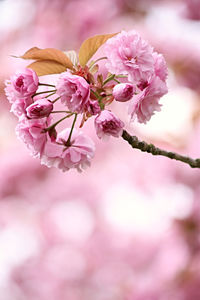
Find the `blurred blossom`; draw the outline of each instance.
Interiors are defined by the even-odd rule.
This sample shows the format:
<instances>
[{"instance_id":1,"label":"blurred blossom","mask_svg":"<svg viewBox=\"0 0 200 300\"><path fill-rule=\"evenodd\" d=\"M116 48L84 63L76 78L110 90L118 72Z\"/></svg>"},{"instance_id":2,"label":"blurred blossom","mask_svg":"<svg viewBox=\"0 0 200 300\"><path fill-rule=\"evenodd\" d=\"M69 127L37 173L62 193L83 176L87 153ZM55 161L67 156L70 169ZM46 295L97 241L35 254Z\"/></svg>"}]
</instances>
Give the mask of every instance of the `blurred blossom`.
<instances>
[{"instance_id":1,"label":"blurred blossom","mask_svg":"<svg viewBox=\"0 0 200 300\"><path fill-rule=\"evenodd\" d=\"M178 1L142 0L104 0L97 2L90 0L2 0L0 4L0 59L1 65L0 88L1 107L0 116L0 300L152 300L199 300L200 268L200 205L200 175L199 171L162 157L155 157L130 148L120 137L116 139L112 138L106 143L100 142L89 120L85 127L86 133L92 137L97 147L92 167L82 175L73 170L64 174L55 169L48 169L40 165L38 161L31 158L14 134L16 121L9 112L10 108L4 97L4 81L16 70L28 64L9 55L21 55L29 48L36 46L43 48L54 47L65 51L79 48L82 41L92 35L118 32L122 30L138 30L143 39L148 39L155 49L150 51L162 53L170 69L168 81L169 93L161 99L162 111L154 115L147 125L131 123L125 116L127 112L118 101L114 101L111 106L130 132L163 148L200 158L200 136L199 67L200 63L199 48L199 1L191 0ZM166 78L165 65L160 55L155 66L155 74L164 82ZM12 108L18 116L24 115L27 98L20 98ZM87 110L91 115L99 113L97 104L87 102ZM33 145L42 150L44 139L34 135ZM31 137L27 130L22 138ZM69 128L67 121L62 129ZM59 76L52 79L54 85ZM112 53L112 46L108 55Z\"/></svg>"}]
</instances>

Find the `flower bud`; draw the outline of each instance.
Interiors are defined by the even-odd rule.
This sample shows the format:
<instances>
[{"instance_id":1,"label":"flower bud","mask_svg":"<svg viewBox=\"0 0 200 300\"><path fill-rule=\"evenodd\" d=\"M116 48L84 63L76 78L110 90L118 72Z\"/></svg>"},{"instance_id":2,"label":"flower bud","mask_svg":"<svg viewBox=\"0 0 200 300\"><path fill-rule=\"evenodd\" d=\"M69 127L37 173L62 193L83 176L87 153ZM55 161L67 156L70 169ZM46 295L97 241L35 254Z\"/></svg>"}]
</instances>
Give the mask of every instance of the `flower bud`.
<instances>
[{"instance_id":1,"label":"flower bud","mask_svg":"<svg viewBox=\"0 0 200 300\"><path fill-rule=\"evenodd\" d=\"M113 95L116 101L123 102L125 102L129 100L133 97L135 90L134 86L132 84L126 83L119 83L121 84L117 84L113 89Z\"/></svg>"},{"instance_id":2,"label":"flower bud","mask_svg":"<svg viewBox=\"0 0 200 300\"><path fill-rule=\"evenodd\" d=\"M109 136L111 135L115 137L120 137L118 136L122 135L124 124L119 118L115 116L112 112L107 110L104 110L96 117L95 122L95 127L97 135L100 139L106 137L104 136Z\"/></svg>"},{"instance_id":3,"label":"flower bud","mask_svg":"<svg viewBox=\"0 0 200 300\"><path fill-rule=\"evenodd\" d=\"M45 98L44 98L36 101L32 104L26 108L27 116L32 119L36 119L46 117L48 117L51 112L53 109L53 105L50 101Z\"/></svg>"},{"instance_id":4,"label":"flower bud","mask_svg":"<svg viewBox=\"0 0 200 300\"><path fill-rule=\"evenodd\" d=\"M85 108L87 112L91 115L96 115L100 113L101 111L101 109L99 105L98 101L93 101L89 100L86 105Z\"/></svg>"}]
</instances>

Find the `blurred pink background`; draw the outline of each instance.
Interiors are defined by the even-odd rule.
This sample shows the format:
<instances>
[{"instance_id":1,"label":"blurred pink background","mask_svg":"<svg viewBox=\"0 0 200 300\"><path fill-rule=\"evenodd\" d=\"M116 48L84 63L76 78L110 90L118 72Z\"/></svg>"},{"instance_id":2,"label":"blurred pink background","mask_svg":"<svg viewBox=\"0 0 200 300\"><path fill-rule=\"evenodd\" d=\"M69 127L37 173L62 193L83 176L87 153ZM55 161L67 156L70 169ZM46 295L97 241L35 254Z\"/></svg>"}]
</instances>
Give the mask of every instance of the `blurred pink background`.
<instances>
[{"instance_id":1,"label":"blurred pink background","mask_svg":"<svg viewBox=\"0 0 200 300\"><path fill-rule=\"evenodd\" d=\"M162 157L155 157L133 149L124 140L111 138L107 143L95 140L97 150L91 168L80 174L73 170L66 173L41 166L39 161L30 157L25 145L18 141L15 134L16 118L9 112L10 108L4 94L4 80L26 63L10 55L20 55L33 46L58 48L64 51L73 49L78 50L83 40L93 35L135 29L159 51L164 55L169 67L169 75L168 82L169 92L162 100L162 111L156 114L147 125L130 124L125 108L115 107L120 117L126 122L128 131L147 141L152 142L160 147L194 157L200 157L200 0L163 1L151 0L0 0L0 98L1 102L0 119L0 300L169 300L200 300L200 170L192 169L188 166ZM91 125L87 130L93 138L94 132Z\"/></svg>"}]
</instances>

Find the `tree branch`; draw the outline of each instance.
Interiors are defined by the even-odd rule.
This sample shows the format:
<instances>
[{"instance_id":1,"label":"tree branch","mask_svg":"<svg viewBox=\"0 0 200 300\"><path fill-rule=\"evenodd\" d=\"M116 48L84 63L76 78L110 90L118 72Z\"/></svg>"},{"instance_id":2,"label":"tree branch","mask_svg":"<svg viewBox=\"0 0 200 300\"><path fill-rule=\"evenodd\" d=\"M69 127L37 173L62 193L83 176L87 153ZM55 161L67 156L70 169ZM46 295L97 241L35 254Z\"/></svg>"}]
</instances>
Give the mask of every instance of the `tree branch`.
<instances>
[{"instance_id":1,"label":"tree branch","mask_svg":"<svg viewBox=\"0 0 200 300\"><path fill-rule=\"evenodd\" d=\"M189 165L190 167L195 168L200 168L200 158L194 159L191 158L186 156L183 156L179 154L174 152L170 152L166 151L154 146L153 144L149 144L143 141L141 141L135 136L131 136L127 131L123 130L122 138L125 140L134 148L140 149L141 151L150 153L153 155L159 155L163 156L180 161Z\"/></svg>"}]
</instances>

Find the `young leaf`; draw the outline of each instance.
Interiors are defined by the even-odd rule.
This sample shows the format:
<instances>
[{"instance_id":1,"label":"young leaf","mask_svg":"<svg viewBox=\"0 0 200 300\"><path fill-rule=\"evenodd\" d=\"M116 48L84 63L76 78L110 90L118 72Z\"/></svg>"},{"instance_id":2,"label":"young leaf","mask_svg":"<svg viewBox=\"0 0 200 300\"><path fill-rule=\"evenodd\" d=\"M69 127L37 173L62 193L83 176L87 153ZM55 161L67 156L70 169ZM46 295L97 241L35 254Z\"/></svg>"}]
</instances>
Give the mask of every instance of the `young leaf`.
<instances>
[{"instance_id":1,"label":"young leaf","mask_svg":"<svg viewBox=\"0 0 200 300\"><path fill-rule=\"evenodd\" d=\"M77 54L74 50L72 50L64 52L67 57L69 58L72 63L74 67L76 67L78 63L78 59Z\"/></svg>"},{"instance_id":2,"label":"young leaf","mask_svg":"<svg viewBox=\"0 0 200 300\"><path fill-rule=\"evenodd\" d=\"M97 35L88 39L83 42L80 48L79 53L79 59L80 65L84 67L92 56L94 55L101 45L102 45L110 38L117 34L118 33L113 33L115 34Z\"/></svg>"},{"instance_id":3,"label":"young leaf","mask_svg":"<svg viewBox=\"0 0 200 300\"><path fill-rule=\"evenodd\" d=\"M29 68L35 71L39 77L40 76L51 74L54 74L61 73L65 71L66 71L66 67L59 63L55 61L47 60L39 60L41 61L36 61L30 64L30 65L26 67Z\"/></svg>"},{"instance_id":4,"label":"young leaf","mask_svg":"<svg viewBox=\"0 0 200 300\"><path fill-rule=\"evenodd\" d=\"M57 49L52 48L40 49L36 47L34 47L30 49L20 58L27 59L31 59L44 61L42 60L47 60L56 62L62 65L66 68L73 69L73 65L71 61L67 55L61 51Z\"/></svg>"},{"instance_id":5,"label":"young leaf","mask_svg":"<svg viewBox=\"0 0 200 300\"><path fill-rule=\"evenodd\" d=\"M37 52L39 51L37 50L41 50L41 49L37 47L33 47L31 48L27 51L25 53L22 57L21 55L21 58L26 59L33 59L32 56Z\"/></svg>"}]
</instances>

